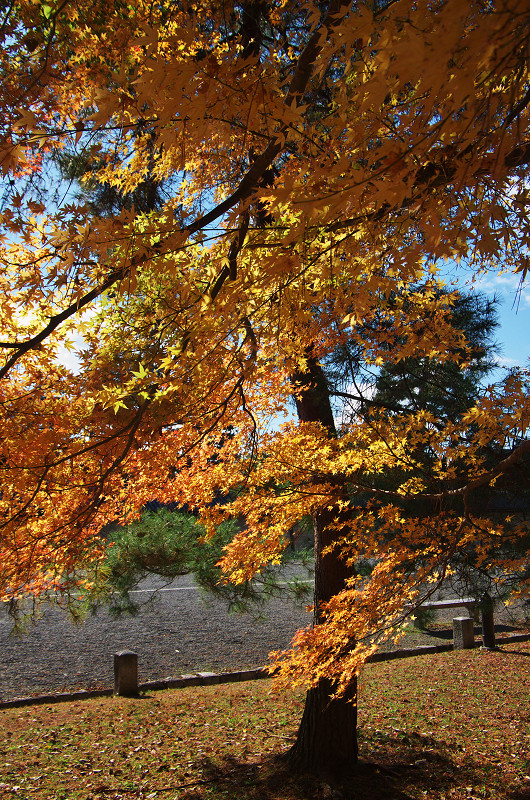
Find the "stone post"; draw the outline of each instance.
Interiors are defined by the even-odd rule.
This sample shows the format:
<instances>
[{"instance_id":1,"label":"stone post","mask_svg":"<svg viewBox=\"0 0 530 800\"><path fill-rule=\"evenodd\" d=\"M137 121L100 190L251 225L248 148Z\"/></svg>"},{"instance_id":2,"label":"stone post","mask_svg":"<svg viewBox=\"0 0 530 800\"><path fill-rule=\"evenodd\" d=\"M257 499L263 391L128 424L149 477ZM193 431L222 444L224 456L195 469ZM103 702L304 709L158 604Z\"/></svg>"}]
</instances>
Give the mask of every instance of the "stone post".
<instances>
[{"instance_id":1,"label":"stone post","mask_svg":"<svg viewBox=\"0 0 530 800\"><path fill-rule=\"evenodd\" d=\"M120 696L138 696L138 658L137 654L131 651L124 650L114 654L114 693Z\"/></svg>"},{"instance_id":2,"label":"stone post","mask_svg":"<svg viewBox=\"0 0 530 800\"><path fill-rule=\"evenodd\" d=\"M468 617L457 617L453 619L453 645L454 649L470 649L474 647L474 623L472 618Z\"/></svg>"},{"instance_id":3,"label":"stone post","mask_svg":"<svg viewBox=\"0 0 530 800\"><path fill-rule=\"evenodd\" d=\"M494 607L494 602L488 592L485 592L481 600L481 610L482 632L483 647L487 649L495 649Z\"/></svg>"}]
</instances>

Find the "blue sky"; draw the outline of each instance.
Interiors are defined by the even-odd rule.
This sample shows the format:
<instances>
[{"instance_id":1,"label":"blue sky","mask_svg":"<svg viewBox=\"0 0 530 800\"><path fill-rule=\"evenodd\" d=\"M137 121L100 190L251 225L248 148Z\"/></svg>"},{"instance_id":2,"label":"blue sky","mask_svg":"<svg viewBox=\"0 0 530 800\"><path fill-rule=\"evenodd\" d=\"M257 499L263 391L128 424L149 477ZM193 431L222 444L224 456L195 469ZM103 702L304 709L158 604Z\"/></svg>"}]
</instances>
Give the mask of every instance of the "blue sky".
<instances>
[{"instance_id":1,"label":"blue sky","mask_svg":"<svg viewBox=\"0 0 530 800\"><path fill-rule=\"evenodd\" d=\"M510 276L506 275L494 279L479 281L478 286L489 295L495 294L500 302L498 308L500 325L496 335L497 339L501 345L501 351L499 360L501 364L508 367L513 366L529 367L530 347L530 288L527 284L521 287L517 276Z\"/></svg>"},{"instance_id":2,"label":"blue sky","mask_svg":"<svg viewBox=\"0 0 530 800\"><path fill-rule=\"evenodd\" d=\"M478 291L490 297L496 297L498 301L497 310L499 325L495 333L495 339L500 346L497 358L500 366L509 367L516 366L530 368L529 357L530 359L530 279L521 285L521 276L510 273L500 274L492 272L484 274L472 280L470 273L455 267L454 271L448 268L445 277L448 283L456 280L458 287L465 291Z\"/></svg>"}]
</instances>

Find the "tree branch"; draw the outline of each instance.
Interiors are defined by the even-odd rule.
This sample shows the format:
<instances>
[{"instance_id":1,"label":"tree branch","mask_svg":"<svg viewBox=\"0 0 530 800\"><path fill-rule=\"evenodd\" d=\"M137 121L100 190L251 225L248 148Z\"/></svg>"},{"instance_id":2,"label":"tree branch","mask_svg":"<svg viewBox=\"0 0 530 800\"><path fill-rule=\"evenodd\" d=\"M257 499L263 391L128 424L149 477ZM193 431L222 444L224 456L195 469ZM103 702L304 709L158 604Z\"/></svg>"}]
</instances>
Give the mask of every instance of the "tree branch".
<instances>
[{"instance_id":1,"label":"tree branch","mask_svg":"<svg viewBox=\"0 0 530 800\"><path fill-rule=\"evenodd\" d=\"M495 467L479 476L460 488L436 493L425 493L421 492L411 495L404 495L396 491L389 490L352 483L350 485L362 492L403 500L406 496L421 499L436 501L462 497L467 511L467 501L470 494L476 489L491 482L500 475L506 473L516 465L530 449L530 439L527 439L514 449L510 455L498 463Z\"/></svg>"},{"instance_id":2,"label":"tree branch","mask_svg":"<svg viewBox=\"0 0 530 800\"><path fill-rule=\"evenodd\" d=\"M128 270L128 267L124 267L111 273L107 279L101 284L86 294L81 298L58 314L51 317L47 326L41 330L39 334L24 342L16 345L17 349L15 353L11 356L0 370L0 380L4 377L21 356L40 345L45 339L65 321L94 300L117 281L124 277ZM8 345L2 343L1 347L7 347Z\"/></svg>"},{"instance_id":3,"label":"tree branch","mask_svg":"<svg viewBox=\"0 0 530 800\"><path fill-rule=\"evenodd\" d=\"M286 135L289 125L284 122L261 155L256 158L234 192L225 200L203 216L183 229L191 234L203 229L233 208L236 203L246 200L257 188L264 173L274 160L284 148ZM338 24L345 15L350 6L349 0L331 0L326 15L318 29L314 31L309 41L299 57L284 103L287 108L300 103L304 92L312 75L315 62L323 48L323 44L333 27Z\"/></svg>"},{"instance_id":4,"label":"tree branch","mask_svg":"<svg viewBox=\"0 0 530 800\"><path fill-rule=\"evenodd\" d=\"M367 405L386 409L401 414L408 413L407 409L386 402L365 398L360 395L356 396L349 393L336 390L330 390L330 396L342 397L348 399Z\"/></svg>"}]
</instances>

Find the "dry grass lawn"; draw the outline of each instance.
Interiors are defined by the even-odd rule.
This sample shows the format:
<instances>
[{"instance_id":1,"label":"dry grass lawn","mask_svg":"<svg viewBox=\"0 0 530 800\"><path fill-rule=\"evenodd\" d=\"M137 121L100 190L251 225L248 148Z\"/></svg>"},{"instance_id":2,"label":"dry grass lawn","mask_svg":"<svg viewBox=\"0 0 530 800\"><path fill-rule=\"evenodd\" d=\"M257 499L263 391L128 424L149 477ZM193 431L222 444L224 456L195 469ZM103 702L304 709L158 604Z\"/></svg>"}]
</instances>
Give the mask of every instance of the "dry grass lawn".
<instances>
[{"instance_id":1,"label":"dry grass lawn","mask_svg":"<svg viewBox=\"0 0 530 800\"><path fill-rule=\"evenodd\" d=\"M333 787L313 777L292 777L286 773L278 757L294 738L303 700L302 694L275 691L271 681L157 692L138 699L110 698L0 710L1 736L0 800L120 800L166 800L325 800L406 800L468 800L490 798L497 800L530 800L530 642L507 644L497 652L460 651L366 666L360 682L359 717L360 762L347 783Z\"/></svg>"}]
</instances>

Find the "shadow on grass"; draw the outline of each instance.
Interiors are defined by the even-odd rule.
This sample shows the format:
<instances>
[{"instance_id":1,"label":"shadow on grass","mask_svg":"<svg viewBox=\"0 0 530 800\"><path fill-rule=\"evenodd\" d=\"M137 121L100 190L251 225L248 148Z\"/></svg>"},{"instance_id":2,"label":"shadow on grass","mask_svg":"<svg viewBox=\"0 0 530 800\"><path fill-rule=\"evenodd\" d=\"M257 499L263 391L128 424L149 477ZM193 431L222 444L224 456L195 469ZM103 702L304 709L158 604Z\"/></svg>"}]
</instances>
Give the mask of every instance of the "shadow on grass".
<instances>
[{"instance_id":1,"label":"shadow on grass","mask_svg":"<svg viewBox=\"0 0 530 800\"><path fill-rule=\"evenodd\" d=\"M499 644L499 648L498 648L503 654L504 655L517 656L530 657L530 653L528 652L516 650L505 650L502 645L504 643L500 642Z\"/></svg>"},{"instance_id":2,"label":"shadow on grass","mask_svg":"<svg viewBox=\"0 0 530 800\"><path fill-rule=\"evenodd\" d=\"M530 800L530 787L528 787L517 790L509 796L509 800Z\"/></svg>"},{"instance_id":3,"label":"shadow on grass","mask_svg":"<svg viewBox=\"0 0 530 800\"><path fill-rule=\"evenodd\" d=\"M400 791L393 775L376 763L362 760L357 764L349 777L333 786L328 781L312 775L293 775L288 769L284 760L276 756L265 759L257 763L250 763L228 758L221 763L202 763L202 769L208 784L208 790L202 793L199 787L187 795L178 796L184 800L200 800L200 798L219 798L230 797L239 800L368 800L411 800L411 795Z\"/></svg>"},{"instance_id":4,"label":"shadow on grass","mask_svg":"<svg viewBox=\"0 0 530 800\"><path fill-rule=\"evenodd\" d=\"M490 764L478 763L466 758L460 765L450 747L430 737L414 733L400 732L390 735L375 732L368 737L360 736L361 759L348 777L335 785L312 775L294 775L288 771L284 758L274 756L254 763L227 757L220 761L202 760L200 766L208 788L197 787L186 794L179 795L179 800L192 800L230 798L246 800L411 800L419 794L427 798L444 798L448 792L457 797L469 797L469 787L487 787L495 793L487 796L503 797L507 800L530 800L530 796L522 789L503 785L501 768ZM496 793L499 786L503 786L504 792Z\"/></svg>"},{"instance_id":5,"label":"shadow on grass","mask_svg":"<svg viewBox=\"0 0 530 800\"><path fill-rule=\"evenodd\" d=\"M443 628L435 628L425 627L418 631L420 633L428 637L449 641L453 639L453 631L451 627ZM497 635L502 634L517 633L521 633L521 628L507 624L495 624L495 632ZM475 624L474 629L474 634L477 641L475 645L480 644L482 637L482 630L480 625Z\"/></svg>"}]
</instances>

